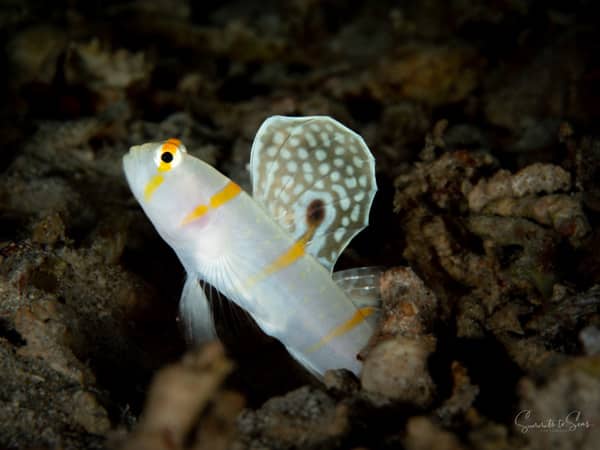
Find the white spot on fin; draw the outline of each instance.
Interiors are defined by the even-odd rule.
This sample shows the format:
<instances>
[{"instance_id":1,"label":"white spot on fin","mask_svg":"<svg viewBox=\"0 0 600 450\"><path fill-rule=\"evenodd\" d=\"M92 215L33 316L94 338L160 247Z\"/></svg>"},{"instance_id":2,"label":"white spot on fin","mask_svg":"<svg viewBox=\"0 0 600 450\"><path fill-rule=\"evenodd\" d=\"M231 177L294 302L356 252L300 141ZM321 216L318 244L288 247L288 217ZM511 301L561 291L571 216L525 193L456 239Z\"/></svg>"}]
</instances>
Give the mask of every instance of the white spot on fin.
<instances>
[{"instance_id":1,"label":"white spot on fin","mask_svg":"<svg viewBox=\"0 0 600 450\"><path fill-rule=\"evenodd\" d=\"M296 117L273 116L264 122L257 133L252 147L251 166L254 199L265 206L267 211L280 211L275 219L286 229L293 231L292 239L298 239L306 229L306 213L309 203L319 197L324 203L325 216L307 247L308 251L331 270L340 253L354 236L367 224L368 214L376 189L374 174L374 160L368 148L360 136L330 117L322 116Z\"/></svg>"}]
</instances>

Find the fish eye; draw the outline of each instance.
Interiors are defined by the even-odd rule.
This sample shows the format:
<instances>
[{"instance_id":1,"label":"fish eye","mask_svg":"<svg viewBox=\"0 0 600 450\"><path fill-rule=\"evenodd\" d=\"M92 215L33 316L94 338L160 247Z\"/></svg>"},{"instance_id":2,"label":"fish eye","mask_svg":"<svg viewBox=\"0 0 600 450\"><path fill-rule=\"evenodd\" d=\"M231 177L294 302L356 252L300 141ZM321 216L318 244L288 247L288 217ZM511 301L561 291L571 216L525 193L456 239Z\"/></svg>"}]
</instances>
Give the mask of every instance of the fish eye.
<instances>
[{"instance_id":1,"label":"fish eye","mask_svg":"<svg viewBox=\"0 0 600 450\"><path fill-rule=\"evenodd\" d=\"M158 170L162 172L171 170L181 162L182 158L182 153L186 153L185 147L183 145L178 139L169 139L158 147L155 154L154 160Z\"/></svg>"}]
</instances>

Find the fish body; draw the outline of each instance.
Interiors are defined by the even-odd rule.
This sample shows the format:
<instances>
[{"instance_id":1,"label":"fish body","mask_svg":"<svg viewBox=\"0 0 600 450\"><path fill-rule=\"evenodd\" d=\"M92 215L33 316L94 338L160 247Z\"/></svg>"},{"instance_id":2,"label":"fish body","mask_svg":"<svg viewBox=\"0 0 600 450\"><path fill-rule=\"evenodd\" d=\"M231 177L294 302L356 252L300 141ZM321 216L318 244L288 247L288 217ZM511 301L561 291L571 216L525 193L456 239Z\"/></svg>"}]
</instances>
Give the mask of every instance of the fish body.
<instances>
[{"instance_id":1,"label":"fish body","mask_svg":"<svg viewBox=\"0 0 600 450\"><path fill-rule=\"evenodd\" d=\"M254 196L250 196L231 180L206 163L188 154L183 144L176 139L133 147L123 160L124 170L131 190L160 235L176 252L188 275L181 299L180 310L188 336L197 343L215 337L210 306L198 281L205 280L250 314L264 332L279 339L293 356L315 374L322 375L327 369L346 368L358 374L361 365L356 356L373 333L376 308L373 304L353 301L332 279L331 270L339 254L353 236L365 226L376 187L374 176L374 160L364 141L356 134L329 117L317 116L298 118L275 116L266 120L258 131L252 148L251 165Z\"/></svg>"}]
</instances>

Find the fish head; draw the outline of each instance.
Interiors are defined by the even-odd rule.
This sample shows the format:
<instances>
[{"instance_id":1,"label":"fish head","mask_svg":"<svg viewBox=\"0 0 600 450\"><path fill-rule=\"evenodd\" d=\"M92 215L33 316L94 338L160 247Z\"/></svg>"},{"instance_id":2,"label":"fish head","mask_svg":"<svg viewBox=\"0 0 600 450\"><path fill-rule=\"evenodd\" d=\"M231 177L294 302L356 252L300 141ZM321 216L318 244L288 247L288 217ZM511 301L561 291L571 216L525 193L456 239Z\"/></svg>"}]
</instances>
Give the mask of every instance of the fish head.
<instances>
[{"instance_id":1,"label":"fish head","mask_svg":"<svg viewBox=\"0 0 600 450\"><path fill-rule=\"evenodd\" d=\"M211 195L222 186L225 178L209 165L189 154L181 141L173 138L162 142L152 142L133 146L123 158L123 167L128 184L133 194L159 233L173 246L185 245L186 240L191 239L198 229L208 227L216 217L209 209ZM190 215L195 212L194 221L189 220ZM203 211L203 204L207 210Z\"/></svg>"}]
</instances>

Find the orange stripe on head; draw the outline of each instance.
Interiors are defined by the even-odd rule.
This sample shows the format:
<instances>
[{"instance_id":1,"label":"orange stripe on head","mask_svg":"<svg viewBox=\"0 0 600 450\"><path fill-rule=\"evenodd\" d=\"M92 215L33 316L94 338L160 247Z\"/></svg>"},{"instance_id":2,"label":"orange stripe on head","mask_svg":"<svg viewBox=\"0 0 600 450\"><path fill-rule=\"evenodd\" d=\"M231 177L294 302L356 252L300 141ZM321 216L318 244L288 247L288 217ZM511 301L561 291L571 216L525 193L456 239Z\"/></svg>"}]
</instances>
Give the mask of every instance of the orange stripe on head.
<instances>
[{"instance_id":1,"label":"orange stripe on head","mask_svg":"<svg viewBox=\"0 0 600 450\"><path fill-rule=\"evenodd\" d=\"M229 181L225 187L210 198L208 205L204 204L199 205L185 217L181 223L182 226L200 218L208 212L209 210L218 208L225 204L234 198L241 192L241 188L236 183Z\"/></svg>"},{"instance_id":2,"label":"orange stripe on head","mask_svg":"<svg viewBox=\"0 0 600 450\"><path fill-rule=\"evenodd\" d=\"M370 306L368 307L364 307L357 310L352 317L332 330L317 343L306 350L308 353L316 351L334 339L350 331L363 322L376 311L376 308Z\"/></svg>"},{"instance_id":3,"label":"orange stripe on head","mask_svg":"<svg viewBox=\"0 0 600 450\"><path fill-rule=\"evenodd\" d=\"M174 138L170 138L162 145L161 150L161 154L166 152L170 152L174 157L178 151L181 144L181 140ZM160 172L164 172L172 169L170 162L165 162L161 160L157 170Z\"/></svg>"}]
</instances>

